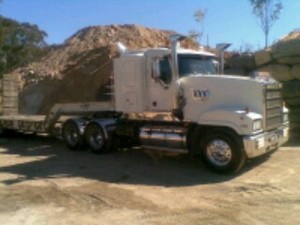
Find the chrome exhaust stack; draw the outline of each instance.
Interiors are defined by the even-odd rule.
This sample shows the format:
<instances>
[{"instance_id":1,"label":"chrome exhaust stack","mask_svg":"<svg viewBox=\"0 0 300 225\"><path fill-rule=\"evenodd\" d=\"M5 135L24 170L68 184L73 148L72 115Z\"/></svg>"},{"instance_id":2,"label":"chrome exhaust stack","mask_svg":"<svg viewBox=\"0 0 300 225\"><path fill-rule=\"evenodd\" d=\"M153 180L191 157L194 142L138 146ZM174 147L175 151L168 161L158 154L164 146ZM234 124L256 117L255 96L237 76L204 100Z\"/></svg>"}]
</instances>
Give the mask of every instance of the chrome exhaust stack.
<instances>
[{"instance_id":1,"label":"chrome exhaust stack","mask_svg":"<svg viewBox=\"0 0 300 225\"><path fill-rule=\"evenodd\" d=\"M218 54L220 59L220 63L219 68L220 66L219 70L219 74L223 74L224 72L224 63L225 65L224 58L224 51L229 47L230 47L231 44L229 43L220 43L216 45L216 49L218 50Z\"/></svg>"},{"instance_id":2,"label":"chrome exhaust stack","mask_svg":"<svg viewBox=\"0 0 300 225\"><path fill-rule=\"evenodd\" d=\"M174 74L174 76L178 78L179 77L178 66L178 61L177 50L180 43L178 43L186 38L187 37L179 34L174 34L170 36L171 48L172 67L172 70Z\"/></svg>"}]
</instances>

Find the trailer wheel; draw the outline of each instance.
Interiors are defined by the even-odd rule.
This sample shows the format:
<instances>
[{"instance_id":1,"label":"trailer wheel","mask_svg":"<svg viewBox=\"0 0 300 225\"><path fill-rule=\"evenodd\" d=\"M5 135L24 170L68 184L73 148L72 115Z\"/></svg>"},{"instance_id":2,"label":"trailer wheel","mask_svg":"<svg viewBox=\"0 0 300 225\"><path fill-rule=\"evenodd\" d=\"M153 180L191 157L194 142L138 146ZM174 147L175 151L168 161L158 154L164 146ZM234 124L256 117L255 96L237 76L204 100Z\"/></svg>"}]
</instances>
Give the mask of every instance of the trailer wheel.
<instances>
[{"instance_id":1,"label":"trailer wheel","mask_svg":"<svg viewBox=\"0 0 300 225\"><path fill-rule=\"evenodd\" d=\"M83 136L80 132L78 125L72 120L68 120L64 125L62 131L62 136L65 142L69 149L74 150L79 150L83 148L84 144L84 140Z\"/></svg>"},{"instance_id":2,"label":"trailer wheel","mask_svg":"<svg viewBox=\"0 0 300 225\"><path fill-rule=\"evenodd\" d=\"M110 144L108 138L105 137L105 134L102 127L97 123L91 123L87 125L85 135L86 142L93 153L97 154L101 154L106 153L109 151L109 146Z\"/></svg>"},{"instance_id":3,"label":"trailer wheel","mask_svg":"<svg viewBox=\"0 0 300 225\"><path fill-rule=\"evenodd\" d=\"M246 155L242 148L238 143L237 138L238 138L224 132L210 132L204 136L201 146L202 151L203 155L203 159L207 166L214 171L220 173L231 173L236 172L242 168L246 160Z\"/></svg>"}]
</instances>

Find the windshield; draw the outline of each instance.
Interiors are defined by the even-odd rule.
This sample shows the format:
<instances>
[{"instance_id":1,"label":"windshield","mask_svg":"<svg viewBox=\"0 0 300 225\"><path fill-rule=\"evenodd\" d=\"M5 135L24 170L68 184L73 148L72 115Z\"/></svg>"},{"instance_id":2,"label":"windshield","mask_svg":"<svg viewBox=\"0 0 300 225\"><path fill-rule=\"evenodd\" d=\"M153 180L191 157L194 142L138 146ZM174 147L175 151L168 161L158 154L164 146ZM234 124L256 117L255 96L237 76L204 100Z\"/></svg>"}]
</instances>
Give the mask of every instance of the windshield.
<instances>
[{"instance_id":1,"label":"windshield","mask_svg":"<svg viewBox=\"0 0 300 225\"><path fill-rule=\"evenodd\" d=\"M207 75L212 74L217 74L216 62L215 58L211 56L195 55L178 55L179 76L180 77L197 74Z\"/></svg>"}]
</instances>

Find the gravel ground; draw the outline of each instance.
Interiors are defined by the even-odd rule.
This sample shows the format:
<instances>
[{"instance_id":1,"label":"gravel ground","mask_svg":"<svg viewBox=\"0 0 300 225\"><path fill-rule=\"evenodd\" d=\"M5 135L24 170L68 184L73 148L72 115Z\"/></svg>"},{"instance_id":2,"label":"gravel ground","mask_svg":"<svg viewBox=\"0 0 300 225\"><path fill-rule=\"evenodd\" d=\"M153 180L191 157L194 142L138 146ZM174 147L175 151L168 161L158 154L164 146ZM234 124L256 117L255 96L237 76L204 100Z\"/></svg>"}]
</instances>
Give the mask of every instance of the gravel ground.
<instances>
[{"instance_id":1,"label":"gravel ground","mask_svg":"<svg viewBox=\"0 0 300 225\"><path fill-rule=\"evenodd\" d=\"M240 173L235 175L218 175L207 170L201 162L187 156L154 158L137 150L96 156L87 151L72 152L67 149L61 141L47 137L38 137L26 135L8 139L0 138L0 225L7 225L111 225L141 225L145 224L166 225L182 224L241 225L280 224L296 225L300 224L300 144L290 144L283 147L271 155L250 161Z\"/></svg>"}]
</instances>

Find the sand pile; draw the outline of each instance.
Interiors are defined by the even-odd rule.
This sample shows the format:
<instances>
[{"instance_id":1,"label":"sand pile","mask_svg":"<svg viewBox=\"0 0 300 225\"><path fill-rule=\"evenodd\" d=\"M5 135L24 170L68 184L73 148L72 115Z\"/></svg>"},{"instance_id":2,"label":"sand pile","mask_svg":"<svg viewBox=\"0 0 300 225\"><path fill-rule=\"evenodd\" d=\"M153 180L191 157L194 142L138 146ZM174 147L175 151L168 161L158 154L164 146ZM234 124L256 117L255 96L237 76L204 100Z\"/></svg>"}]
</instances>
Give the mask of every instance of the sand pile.
<instances>
[{"instance_id":1,"label":"sand pile","mask_svg":"<svg viewBox=\"0 0 300 225\"><path fill-rule=\"evenodd\" d=\"M39 61L28 66L14 71L21 76L20 89L21 87L19 112L29 114L46 114L55 103L74 102L97 101L106 99L110 97L105 94L108 91L104 88L110 81L109 77L112 75L112 59L117 56L116 42L121 42L130 49L148 48L169 45L168 41L169 35L175 32L152 29L134 25L113 25L109 26L88 27L81 30L65 41L63 45L54 47L50 53ZM185 45L196 47L192 42L186 42Z\"/></svg>"}]
</instances>

